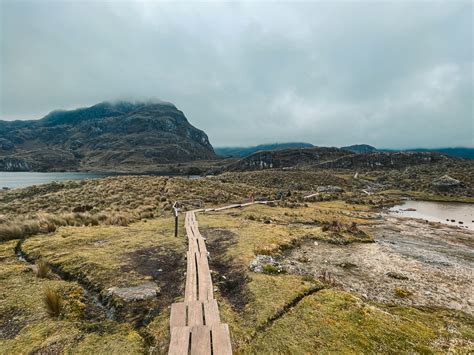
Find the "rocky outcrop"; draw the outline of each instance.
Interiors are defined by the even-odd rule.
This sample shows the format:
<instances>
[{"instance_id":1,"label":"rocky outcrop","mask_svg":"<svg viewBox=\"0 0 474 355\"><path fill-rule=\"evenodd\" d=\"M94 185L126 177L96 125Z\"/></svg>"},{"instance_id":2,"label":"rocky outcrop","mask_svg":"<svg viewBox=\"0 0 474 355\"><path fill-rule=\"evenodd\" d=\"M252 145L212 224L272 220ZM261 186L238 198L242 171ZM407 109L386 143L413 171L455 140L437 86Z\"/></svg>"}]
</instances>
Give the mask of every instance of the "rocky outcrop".
<instances>
[{"instance_id":1,"label":"rocky outcrop","mask_svg":"<svg viewBox=\"0 0 474 355\"><path fill-rule=\"evenodd\" d=\"M32 121L0 121L0 159L21 160L26 164L21 166L40 171L89 169L96 170L152 170L156 164L176 163L216 158L215 154L206 134L189 123L183 113L172 104L157 101L132 103L128 102L109 103L105 102L91 107L68 111L54 111L40 120Z\"/></svg>"},{"instance_id":2,"label":"rocky outcrop","mask_svg":"<svg viewBox=\"0 0 474 355\"><path fill-rule=\"evenodd\" d=\"M15 172L29 171L32 169L30 165L26 162L23 160L15 158L8 158L10 157L2 158L0 156L0 171Z\"/></svg>"},{"instance_id":3,"label":"rocky outcrop","mask_svg":"<svg viewBox=\"0 0 474 355\"><path fill-rule=\"evenodd\" d=\"M400 152L393 153L379 152L374 153L349 155L330 161L318 164L317 167L322 168L347 169L367 169L371 170L378 169L400 169L416 165L442 162L450 159L454 159L438 153Z\"/></svg>"},{"instance_id":4,"label":"rocky outcrop","mask_svg":"<svg viewBox=\"0 0 474 355\"><path fill-rule=\"evenodd\" d=\"M447 190L458 187L462 185L461 181L458 180L446 175L443 176L433 181L433 185L436 189L443 190Z\"/></svg>"},{"instance_id":5,"label":"rocky outcrop","mask_svg":"<svg viewBox=\"0 0 474 355\"><path fill-rule=\"evenodd\" d=\"M344 191L341 187L337 186L328 185L326 186L321 186L317 187L317 192L332 193L340 193Z\"/></svg>"},{"instance_id":6,"label":"rocky outcrop","mask_svg":"<svg viewBox=\"0 0 474 355\"><path fill-rule=\"evenodd\" d=\"M275 151L264 151L255 153L248 157L239 160L230 164L227 168L228 171L248 171L270 169L274 168L285 169L307 166L339 158L347 155L351 155L351 153L337 148L315 147L314 148L294 149Z\"/></svg>"}]
</instances>

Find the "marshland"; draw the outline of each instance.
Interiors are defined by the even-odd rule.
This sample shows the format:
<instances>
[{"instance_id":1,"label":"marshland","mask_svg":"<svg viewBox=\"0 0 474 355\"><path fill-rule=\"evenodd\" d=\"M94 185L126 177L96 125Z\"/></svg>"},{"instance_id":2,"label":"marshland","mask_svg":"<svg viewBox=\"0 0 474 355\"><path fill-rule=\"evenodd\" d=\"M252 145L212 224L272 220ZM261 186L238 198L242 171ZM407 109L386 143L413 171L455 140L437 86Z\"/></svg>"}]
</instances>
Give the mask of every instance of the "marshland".
<instances>
[{"instance_id":1,"label":"marshland","mask_svg":"<svg viewBox=\"0 0 474 355\"><path fill-rule=\"evenodd\" d=\"M197 214L201 232L207 243L213 283L223 322L229 324L234 352L242 353L281 352L302 353L317 350L323 352L470 352L473 348L473 312L472 285L474 232L469 229L390 214L388 209L408 198L420 195L432 200L466 200L467 196L444 195L431 191L418 191L418 180L405 195L392 189L378 191L369 195L359 190L360 179L371 179L370 173L353 176L341 171L307 172L270 170L250 173L230 173L193 180L178 177L124 176L88 180L59 182L5 191L0 194L1 278L2 294L0 327L2 352L91 352L164 353L168 348L170 305L184 297L186 241L183 214L179 219L178 237L174 237L173 203L178 200L201 199L206 209L249 201L249 196L271 203ZM340 191L313 193L335 180L342 186ZM196 207L183 205L182 211Z\"/></svg>"}]
</instances>

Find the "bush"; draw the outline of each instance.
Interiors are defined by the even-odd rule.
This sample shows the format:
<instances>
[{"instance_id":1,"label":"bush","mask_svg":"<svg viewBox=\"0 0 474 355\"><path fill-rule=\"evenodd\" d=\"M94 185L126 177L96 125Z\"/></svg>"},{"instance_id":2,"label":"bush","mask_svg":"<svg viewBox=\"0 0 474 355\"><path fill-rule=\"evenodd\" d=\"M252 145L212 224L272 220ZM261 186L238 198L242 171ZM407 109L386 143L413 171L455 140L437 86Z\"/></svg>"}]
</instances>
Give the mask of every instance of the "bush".
<instances>
[{"instance_id":1,"label":"bush","mask_svg":"<svg viewBox=\"0 0 474 355\"><path fill-rule=\"evenodd\" d=\"M44 297L44 302L48 315L52 317L57 318L59 317L62 311L63 307L63 303L62 298L58 291L50 289L46 289Z\"/></svg>"}]
</instances>

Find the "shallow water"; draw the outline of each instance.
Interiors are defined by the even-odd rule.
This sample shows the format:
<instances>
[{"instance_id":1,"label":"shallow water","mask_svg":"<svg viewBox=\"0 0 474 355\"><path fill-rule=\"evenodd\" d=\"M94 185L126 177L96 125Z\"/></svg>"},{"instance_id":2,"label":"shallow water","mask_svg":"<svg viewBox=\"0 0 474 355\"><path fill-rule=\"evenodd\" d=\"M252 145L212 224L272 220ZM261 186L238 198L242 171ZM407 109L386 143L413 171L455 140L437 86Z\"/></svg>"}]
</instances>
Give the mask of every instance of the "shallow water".
<instances>
[{"instance_id":1,"label":"shallow water","mask_svg":"<svg viewBox=\"0 0 474 355\"><path fill-rule=\"evenodd\" d=\"M445 202L417 201L407 201L402 204L392 207L389 211L390 214L404 217L417 218L435 222L439 222L445 224L474 230L474 204Z\"/></svg>"},{"instance_id":2,"label":"shallow water","mask_svg":"<svg viewBox=\"0 0 474 355\"><path fill-rule=\"evenodd\" d=\"M101 173L77 172L4 172L0 172L0 188L6 187L11 189L41 184L49 183L54 181L77 180L89 179L109 176L113 174Z\"/></svg>"}]
</instances>

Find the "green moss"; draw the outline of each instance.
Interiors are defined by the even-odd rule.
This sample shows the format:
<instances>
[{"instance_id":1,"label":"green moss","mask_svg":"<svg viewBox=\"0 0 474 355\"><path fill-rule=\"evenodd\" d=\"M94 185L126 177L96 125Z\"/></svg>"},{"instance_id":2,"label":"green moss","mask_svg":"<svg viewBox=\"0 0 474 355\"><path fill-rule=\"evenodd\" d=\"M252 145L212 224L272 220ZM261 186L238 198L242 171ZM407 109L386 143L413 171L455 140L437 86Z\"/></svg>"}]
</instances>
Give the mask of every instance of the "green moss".
<instances>
[{"instance_id":1,"label":"green moss","mask_svg":"<svg viewBox=\"0 0 474 355\"><path fill-rule=\"evenodd\" d=\"M250 343L246 351L253 353L365 353L370 352L382 353L441 352L452 351L466 352L474 339L471 332L466 334L468 327L473 325L473 318L459 312L438 310L422 310L405 307L392 308L376 304L367 304L360 299L345 292L333 290L323 290L305 298L272 324L267 330L258 334ZM447 319L450 325L459 331L448 330ZM444 338L444 343L438 340Z\"/></svg>"}]
</instances>

